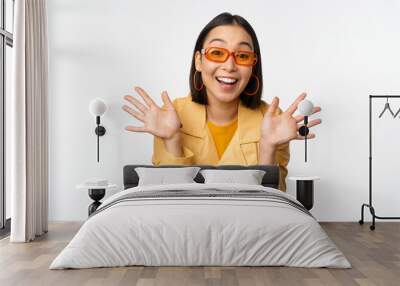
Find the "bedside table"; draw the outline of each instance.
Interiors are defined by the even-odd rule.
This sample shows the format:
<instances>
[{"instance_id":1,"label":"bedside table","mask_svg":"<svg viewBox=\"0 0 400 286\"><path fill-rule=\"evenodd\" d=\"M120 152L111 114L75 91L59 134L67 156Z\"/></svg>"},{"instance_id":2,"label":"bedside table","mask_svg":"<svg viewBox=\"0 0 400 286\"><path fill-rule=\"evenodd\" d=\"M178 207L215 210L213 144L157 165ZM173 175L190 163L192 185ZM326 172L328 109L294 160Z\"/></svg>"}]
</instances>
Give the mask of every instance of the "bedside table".
<instances>
[{"instance_id":1,"label":"bedside table","mask_svg":"<svg viewBox=\"0 0 400 286\"><path fill-rule=\"evenodd\" d=\"M315 180L319 180L320 178L316 176L292 176L287 178L290 180L296 181L296 199L304 205L304 206L307 210L311 210L313 206L314 200L314 182Z\"/></svg>"},{"instance_id":2,"label":"bedside table","mask_svg":"<svg viewBox=\"0 0 400 286\"><path fill-rule=\"evenodd\" d=\"M89 197L94 201L93 203L89 205L88 210L88 216L90 216L101 204L100 200L104 197L107 189L112 189L118 187L114 184L109 184L106 186L99 186L91 185L81 184L76 186L77 189L87 189Z\"/></svg>"}]
</instances>

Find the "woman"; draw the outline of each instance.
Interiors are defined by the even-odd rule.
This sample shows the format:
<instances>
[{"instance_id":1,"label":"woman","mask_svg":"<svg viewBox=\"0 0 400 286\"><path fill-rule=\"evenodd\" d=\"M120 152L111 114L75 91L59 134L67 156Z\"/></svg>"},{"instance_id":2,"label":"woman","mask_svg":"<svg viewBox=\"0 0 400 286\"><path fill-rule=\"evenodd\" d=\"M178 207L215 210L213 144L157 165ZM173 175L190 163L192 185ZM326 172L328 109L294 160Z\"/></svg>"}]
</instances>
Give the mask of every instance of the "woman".
<instances>
[{"instance_id":1,"label":"woman","mask_svg":"<svg viewBox=\"0 0 400 286\"><path fill-rule=\"evenodd\" d=\"M263 82L262 77L260 49L256 35L250 24L241 16L222 13L205 26L198 37L193 54L190 76L190 92L188 96L171 101L166 91L161 94L164 105L161 109L141 87L135 87L136 92L141 96L145 104L129 95L123 97L136 108L123 105L125 111L144 123L143 127L127 126L126 130L136 132L146 132L154 135L154 150L152 160L153 164L179 164L190 165L195 164L224 165L228 164L245 165L263 164L267 165L278 164L280 168L279 190L286 191L285 179L287 174L287 166L290 157L289 148L289 141L305 139L297 133L304 116L293 116L299 102L306 97L305 93L300 94L284 113L279 107L279 98L274 97L270 105L261 100ZM321 119L309 121L309 127L321 124ZM321 108L315 106L313 113L319 112ZM310 133L307 138L314 138L316 134Z\"/></svg>"}]
</instances>

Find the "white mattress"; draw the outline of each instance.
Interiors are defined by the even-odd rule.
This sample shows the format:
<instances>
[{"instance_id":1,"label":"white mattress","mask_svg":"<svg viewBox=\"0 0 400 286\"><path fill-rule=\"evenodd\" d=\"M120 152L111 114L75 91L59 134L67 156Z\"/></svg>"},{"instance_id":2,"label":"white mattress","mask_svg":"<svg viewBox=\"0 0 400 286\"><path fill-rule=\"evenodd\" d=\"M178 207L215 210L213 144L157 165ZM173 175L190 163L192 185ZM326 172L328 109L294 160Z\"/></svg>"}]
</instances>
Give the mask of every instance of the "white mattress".
<instances>
[{"instance_id":1,"label":"white mattress","mask_svg":"<svg viewBox=\"0 0 400 286\"><path fill-rule=\"evenodd\" d=\"M254 198L216 197L192 197L154 198L123 201L106 206L119 198L136 192L174 190L190 190L207 191L204 189L230 190L261 190L271 194L277 194L298 203L293 197L273 188L252 185L214 184L200 184L194 183L159 186L141 186L122 191L105 200L97 213L86 221L72 240L50 265L50 269L106 267L136 265L155 266L276 266L311 267L352 268L349 262L313 217L291 205L272 200L266 200Z\"/></svg>"}]
</instances>

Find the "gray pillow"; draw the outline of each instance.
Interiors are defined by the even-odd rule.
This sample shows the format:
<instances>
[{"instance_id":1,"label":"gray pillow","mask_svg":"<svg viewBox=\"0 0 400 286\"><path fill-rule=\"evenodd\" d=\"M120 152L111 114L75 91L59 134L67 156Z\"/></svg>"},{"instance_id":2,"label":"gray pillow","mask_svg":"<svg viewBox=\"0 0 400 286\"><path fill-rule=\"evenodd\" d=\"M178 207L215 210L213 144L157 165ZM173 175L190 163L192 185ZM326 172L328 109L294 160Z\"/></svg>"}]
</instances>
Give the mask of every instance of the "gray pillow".
<instances>
[{"instance_id":1,"label":"gray pillow","mask_svg":"<svg viewBox=\"0 0 400 286\"><path fill-rule=\"evenodd\" d=\"M205 178L205 183L233 183L242 184L261 185L262 179L266 172L262 170L251 169L243 170L222 170L210 169L200 170L201 175Z\"/></svg>"},{"instance_id":2,"label":"gray pillow","mask_svg":"<svg viewBox=\"0 0 400 286\"><path fill-rule=\"evenodd\" d=\"M135 170L138 175L139 179L138 186L153 185L175 184L192 183L196 183L194 180L201 167L187 167L169 168L171 167L159 168L136 167Z\"/></svg>"}]
</instances>

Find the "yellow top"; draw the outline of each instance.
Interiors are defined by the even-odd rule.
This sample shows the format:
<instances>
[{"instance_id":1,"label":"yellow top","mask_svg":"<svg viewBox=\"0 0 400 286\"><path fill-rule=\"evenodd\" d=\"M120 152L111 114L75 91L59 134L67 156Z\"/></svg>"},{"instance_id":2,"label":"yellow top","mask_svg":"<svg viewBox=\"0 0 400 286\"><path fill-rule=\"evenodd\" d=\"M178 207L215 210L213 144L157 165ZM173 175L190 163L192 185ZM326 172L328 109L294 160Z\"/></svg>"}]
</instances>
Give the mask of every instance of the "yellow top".
<instances>
[{"instance_id":1,"label":"yellow top","mask_svg":"<svg viewBox=\"0 0 400 286\"><path fill-rule=\"evenodd\" d=\"M237 117L234 121L226 125L217 125L209 121L207 121L207 125L210 131L214 141L218 156L221 159L222 155L229 144L237 128Z\"/></svg>"}]
</instances>

